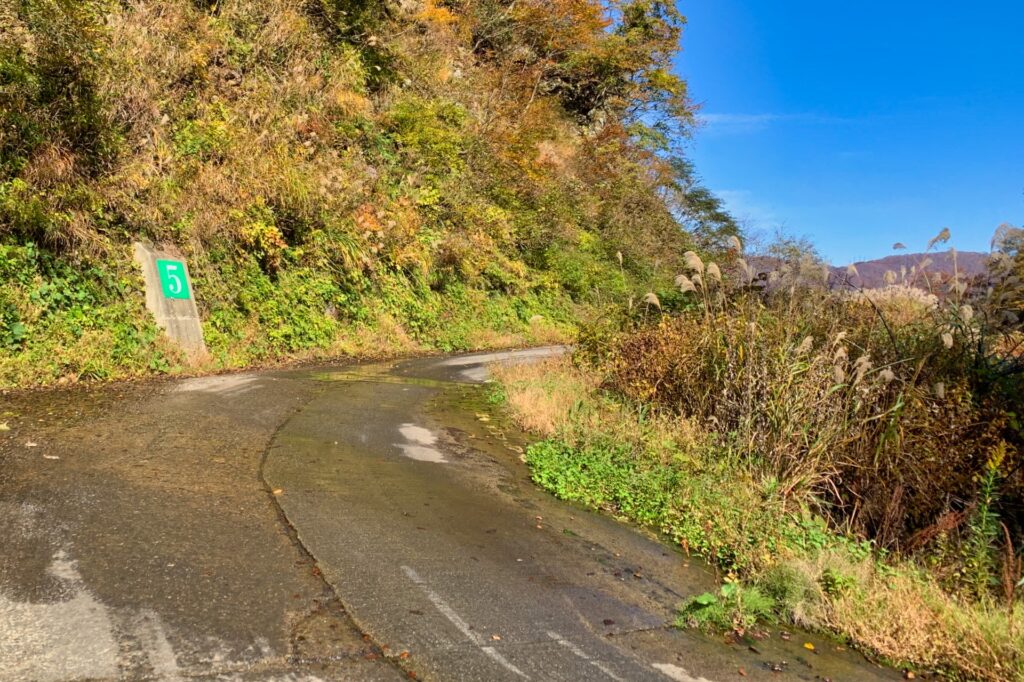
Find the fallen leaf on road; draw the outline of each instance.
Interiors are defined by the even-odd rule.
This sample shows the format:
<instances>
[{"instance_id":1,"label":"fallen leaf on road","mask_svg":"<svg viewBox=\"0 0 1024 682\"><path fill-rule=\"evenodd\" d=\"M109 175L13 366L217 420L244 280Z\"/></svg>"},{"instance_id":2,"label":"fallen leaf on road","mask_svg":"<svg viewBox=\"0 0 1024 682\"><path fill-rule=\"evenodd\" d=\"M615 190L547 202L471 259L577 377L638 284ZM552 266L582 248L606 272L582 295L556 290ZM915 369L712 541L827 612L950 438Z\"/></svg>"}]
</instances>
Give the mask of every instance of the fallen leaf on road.
<instances>
[{"instance_id":1,"label":"fallen leaf on road","mask_svg":"<svg viewBox=\"0 0 1024 682\"><path fill-rule=\"evenodd\" d=\"M44 460L45 459L52 460L59 460L60 458L59 456L53 455L43 455Z\"/></svg>"},{"instance_id":2,"label":"fallen leaf on road","mask_svg":"<svg viewBox=\"0 0 1024 682\"><path fill-rule=\"evenodd\" d=\"M38 445L39 444L31 441L27 442L26 441L25 447L37 447Z\"/></svg>"},{"instance_id":3,"label":"fallen leaf on road","mask_svg":"<svg viewBox=\"0 0 1024 682\"><path fill-rule=\"evenodd\" d=\"M283 489L277 488L272 491L275 496L283 494Z\"/></svg>"},{"instance_id":4,"label":"fallen leaf on road","mask_svg":"<svg viewBox=\"0 0 1024 682\"><path fill-rule=\"evenodd\" d=\"M807 642L803 644L804 648L810 651L815 651L815 647L813 643Z\"/></svg>"},{"instance_id":5,"label":"fallen leaf on road","mask_svg":"<svg viewBox=\"0 0 1024 682\"><path fill-rule=\"evenodd\" d=\"M1 423L0 424L0 431L8 431L10 430L10 426L5 422Z\"/></svg>"},{"instance_id":6,"label":"fallen leaf on road","mask_svg":"<svg viewBox=\"0 0 1024 682\"><path fill-rule=\"evenodd\" d=\"M741 676L745 676L747 675L746 671L742 668L739 668L738 670L738 674Z\"/></svg>"},{"instance_id":7,"label":"fallen leaf on road","mask_svg":"<svg viewBox=\"0 0 1024 682\"><path fill-rule=\"evenodd\" d=\"M407 659L410 655L408 651L404 651L399 654L399 659L403 659L401 660Z\"/></svg>"},{"instance_id":8,"label":"fallen leaf on road","mask_svg":"<svg viewBox=\"0 0 1024 682\"><path fill-rule=\"evenodd\" d=\"M500 636L496 634L492 634L491 636L491 640L495 641L499 641L502 639L501 636Z\"/></svg>"}]
</instances>

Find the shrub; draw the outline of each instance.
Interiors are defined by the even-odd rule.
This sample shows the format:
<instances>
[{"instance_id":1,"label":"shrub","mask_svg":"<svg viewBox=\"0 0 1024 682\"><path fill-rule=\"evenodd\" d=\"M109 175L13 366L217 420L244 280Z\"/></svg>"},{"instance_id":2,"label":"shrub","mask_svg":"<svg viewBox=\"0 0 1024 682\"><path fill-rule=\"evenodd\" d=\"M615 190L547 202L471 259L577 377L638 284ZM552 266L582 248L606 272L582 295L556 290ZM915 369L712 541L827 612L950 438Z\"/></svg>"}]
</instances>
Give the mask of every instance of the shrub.
<instances>
[{"instance_id":1,"label":"shrub","mask_svg":"<svg viewBox=\"0 0 1024 682\"><path fill-rule=\"evenodd\" d=\"M397 103L390 114L395 141L419 162L426 166L430 172L439 176L461 173L465 168L465 157L468 141L462 130L467 118L465 110L456 103L425 101L416 97Z\"/></svg>"},{"instance_id":2,"label":"shrub","mask_svg":"<svg viewBox=\"0 0 1024 682\"><path fill-rule=\"evenodd\" d=\"M102 47L104 3L69 0L15 0L0 9L0 129L5 130L0 140L0 181L7 179L27 166L44 145L74 150L76 164L86 173L95 172L110 160L117 147L118 136L97 86L97 74L103 62Z\"/></svg>"},{"instance_id":3,"label":"shrub","mask_svg":"<svg viewBox=\"0 0 1024 682\"><path fill-rule=\"evenodd\" d=\"M160 340L160 333L144 308L143 298L130 271L112 269L105 263L84 259L72 264L33 244L9 245L0 243L0 353L0 387L22 383L51 383L58 380L103 379L152 371L167 371L180 357Z\"/></svg>"},{"instance_id":4,"label":"shrub","mask_svg":"<svg viewBox=\"0 0 1024 682\"><path fill-rule=\"evenodd\" d=\"M1022 413L1022 387L998 370L1008 359L988 351L995 342L965 302L947 299L934 308L896 299L870 302L798 281L795 275L763 290L735 285L692 253L692 270L678 281L696 305L674 317L665 316L589 349L608 388L629 399L680 414L720 434L759 476L776 480L783 497L797 507L808 503L838 526L893 548L912 548L911 538L951 509L964 509L979 497L978 483L995 448L1006 453L1000 471L1018 476L1021 468L1020 434L1015 415ZM1004 509L1020 508L1020 482L1007 480L1001 501ZM904 318L898 327L888 321L896 310Z\"/></svg>"}]
</instances>

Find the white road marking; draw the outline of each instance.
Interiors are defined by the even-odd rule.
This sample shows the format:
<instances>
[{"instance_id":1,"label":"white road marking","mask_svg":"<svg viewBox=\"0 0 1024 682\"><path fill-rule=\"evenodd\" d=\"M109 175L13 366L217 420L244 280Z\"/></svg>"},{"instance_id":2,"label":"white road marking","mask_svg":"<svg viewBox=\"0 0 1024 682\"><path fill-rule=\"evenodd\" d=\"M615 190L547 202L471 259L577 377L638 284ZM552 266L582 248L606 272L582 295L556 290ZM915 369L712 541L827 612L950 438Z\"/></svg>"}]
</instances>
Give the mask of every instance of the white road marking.
<instances>
[{"instance_id":1,"label":"white road marking","mask_svg":"<svg viewBox=\"0 0 1024 682\"><path fill-rule=\"evenodd\" d=\"M135 679L143 668L152 668L153 678L168 682L184 680L172 643L173 633L155 610L105 605L95 596L82 576L75 558L66 549L55 549L43 577L52 588L53 595L40 603L11 590L6 580L0 580L0 679L48 682L89 679L115 680L127 676ZM0 501L0 516L6 521L9 534L19 538L46 537L53 525L44 508L26 503L14 504ZM280 656L265 638L258 637L244 655L245 663L231 658L232 649L211 636L200 645L205 667L212 670L237 668L250 665L254 649L265 660L275 660ZM318 678L303 674L289 674L272 678L281 682L321 682Z\"/></svg>"},{"instance_id":2,"label":"white road marking","mask_svg":"<svg viewBox=\"0 0 1024 682\"><path fill-rule=\"evenodd\" d=\"M151 665L160 680L169 682L182 680L177 664L176 655L167 637L158 614L151 610L145 610L140 613L140 626L136 633Z\"/></svg>"},{"instance_id":3,"label":"white road marking","mask_svg":"<svg viewBox=\"0 0 1024 682\"><path fill-rule=\"evenodd\" d=\"M178 393L191 392L212 393L216 394L229 395L254 389L260 387L252 385L261 378L253 374L236 374L228 375L203 377L181 380L173 390Z\"/></svg>"},{"instance_id":4,"label":"white road marking","mask_svg":"<svg viewBox=\"0 0 1024 682\"><path fill-rule=\"evenodd\" d=\"M485 382L489 375L488 365L495 363L502 363L513 364L546 357L550 357L564 354L567 350L563 347L552 347L526 350L479 354L450 358L438 364L444 367L467 367L459 371L459 376L464 380L474 382Z\"/></svg>"},{"instance_id":5,"label":"white road marking","mask_svg":"<svg viewBox=\"0 0 1024 682\"><path fill-rule=\"evenodd\" d=\"M482 637L473 631L462 617L456 612L435 592L429 586L413 568L406 566L401 566L402 570L413 583L420 587L431 602L466 638L479 647L482 652L513 673L525 679L530 679L527 675L505 658L491 646L485 646Z\"/></svg>"},{"instance_id":6,"label":"white road marking","mask_svg":"<svg viewBox=\"0 0 1024 682\"><path fill-rule=\"evenodd\" d=\"M703 677L696 678L692 676L683 668L670 663L652 664L652 667L676 682L712 682Z\"/></svg>"},{"instance_id":7,"label":"white road marking","mask_svg":"<svg viewBox=\"0 0 1024 682\"><path fill-rule=\"evenodd\" d=\"M50 603L17 602L0 592L0 671L14 679L30 679L42 682L89 678L115 678L118 672L117 659L118 648L109 611L85 589L74 561L63 551L57 551L46 571L51 577L60 581L65 594L61 600Z\"/></svg>"},{"instance_id":8,"label":"white road marking","mask_svg":"<svg viewBox=\"0 0 1024 682\"><path fill-rule=\"evenodd\" d=\"M403 566L402 568L409 578L422 589L428 598L443 615L451 621L462 634L479 646L483 644L482 639L477 634L473 632L465 621L435 592L426 584L415 570L409 567Z\"/></svg>"},{"instance_id":9,"label":"white road marking","mask_svg":"<svg viewBox=\"0 0 1024 682\"><path fill-rule=\"evenodd\" d=\"M441 452L434 448L412 444L397 444L401 450L403 455L413 460L437 463L446 463L447 461Z\"/></svg>"},{"instance_id":10,"label":"white road marking","mask_svg":"<svg viewBox=\"0 0 1024 682\"><path fill-rule=\"evenodd\" d=\"M514 665L506 659L492 647L488 646L485 646L480 649L487 655L507 669L519 676L525 679L529 679L529 677Z\"/></svg>"},{"instance_id":11,"label":"white road marking","mask_svg":"<svg viewBox=\"0 0 1024 682\"><path fill-rule=\"evenodd\" d=\"M617 682L623 682L622 678L618 676L600 661L592 658L576 645L556 632L548 631L547 633L548 637L565 647L574 654L582 659L587 661L606 675Z\"/></svg>"},{"instance_id":12,"label":"white road marking","mask_svg":"<svg viewBox=\"0 0 1024 682\"><path fill-rule=\"evenodd\" d=\"M436 435L428 429L411 423L405 423L399 427L399 431L406 440L423 445L432 445L436 443L437 439Z\"/></svg>"}]
</instances>

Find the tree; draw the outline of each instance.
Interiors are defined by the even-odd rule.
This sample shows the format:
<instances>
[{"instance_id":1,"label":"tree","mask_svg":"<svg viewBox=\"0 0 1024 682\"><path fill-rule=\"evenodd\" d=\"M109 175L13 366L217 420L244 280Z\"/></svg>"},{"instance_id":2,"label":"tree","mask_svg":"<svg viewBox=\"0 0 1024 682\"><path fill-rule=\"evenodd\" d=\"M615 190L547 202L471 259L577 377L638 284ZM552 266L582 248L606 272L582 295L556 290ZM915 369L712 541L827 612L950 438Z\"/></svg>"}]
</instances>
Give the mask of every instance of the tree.
<instances>
[{"instance_id":1,"label":"tree","mask_svg":"<svg viewBox=\"0 0 1024 682\"><path fill-rule=\"evenodd\" d=\"M669 136L685 133L694 121L685 81L671 72L672 57L677 53L685 20L672 3L659 0L613 0L606 8L594 0L453 0L446 5L469 20L473 51L483 58L500 62L511 72L520 75L533 93L557 95L566 111L587 125L617 120L637 133L662 142Z\"/></svg>"},{"instance_id":2,"label":"tree","mask_svg":"<svg viewBox=\"0 0 1024 682\"><path fill-rule=\"evenodd\" d=\"M739 237L741 230L735 219L725 208L720 198L703 185L696 173L692 162L682 157L675 157L670 160L673 177L666 187L666 200L681 225L692 234L702 249L709 251L725 249L729 237Z\"/></svg>"}]
</instances>

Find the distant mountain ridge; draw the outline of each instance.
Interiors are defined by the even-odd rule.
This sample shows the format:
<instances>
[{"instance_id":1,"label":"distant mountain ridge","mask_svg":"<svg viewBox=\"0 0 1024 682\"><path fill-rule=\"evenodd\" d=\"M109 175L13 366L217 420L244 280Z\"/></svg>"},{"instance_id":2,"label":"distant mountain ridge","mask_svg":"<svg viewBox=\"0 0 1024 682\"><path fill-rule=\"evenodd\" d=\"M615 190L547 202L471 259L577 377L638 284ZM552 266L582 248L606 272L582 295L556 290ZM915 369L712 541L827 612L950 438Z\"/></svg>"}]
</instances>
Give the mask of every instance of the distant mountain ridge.
<instances>
[{"instance_id":1,"label":"distant mountain ridge","mask_svg":"<svg viewBox=\"0 0 1024 682\"><path fill-rule=\"evenodd\" d=\"M922 264L927 262L926 271L933 273L937 272L950 276L956 271L969 278L986 274L989 254L982 252L956 252L955 261L953 255L948 250L941 252L902 254L895 254L877 259L856 262L853 264L857 271L857 275L850 275L851 284L868 288L876 288L886 286L885 273L890 270L897 275L897 282L901 281L901 269L905 268L909 281L912 268L920 269ZM847 276L847 266L833 266L832 270L839 277Z\"/></svg>"}]
</instances>

